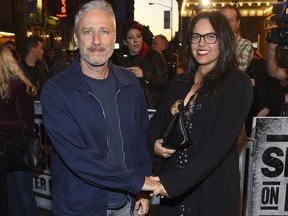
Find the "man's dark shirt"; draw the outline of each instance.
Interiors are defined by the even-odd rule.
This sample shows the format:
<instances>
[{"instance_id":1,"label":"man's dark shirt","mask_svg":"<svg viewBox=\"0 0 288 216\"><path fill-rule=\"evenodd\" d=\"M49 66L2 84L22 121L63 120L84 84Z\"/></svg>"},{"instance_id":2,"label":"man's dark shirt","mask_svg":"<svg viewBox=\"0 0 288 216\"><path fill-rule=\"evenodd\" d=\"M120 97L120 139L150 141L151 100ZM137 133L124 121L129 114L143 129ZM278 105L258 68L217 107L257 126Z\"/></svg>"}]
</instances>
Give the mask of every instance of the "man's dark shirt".
<instances>
[{"instance_id":1,"label":"man's dark shirt","mask_svg":"<svg viewBox=\"0 0 288 216\"><path fill-rule=\"evenodd\" d=\"M27 65L26 61L23 59L22 58L21 64L22 65L20 65L23 71L25 76L30 80L30 82L38 88L37 94L35 95L34 100L40 100L40 92L43 85L45 81L45 78L44 73L42 76L41 67L36 64L35 66L31 66Z\"/></svg>"}]
</instances>

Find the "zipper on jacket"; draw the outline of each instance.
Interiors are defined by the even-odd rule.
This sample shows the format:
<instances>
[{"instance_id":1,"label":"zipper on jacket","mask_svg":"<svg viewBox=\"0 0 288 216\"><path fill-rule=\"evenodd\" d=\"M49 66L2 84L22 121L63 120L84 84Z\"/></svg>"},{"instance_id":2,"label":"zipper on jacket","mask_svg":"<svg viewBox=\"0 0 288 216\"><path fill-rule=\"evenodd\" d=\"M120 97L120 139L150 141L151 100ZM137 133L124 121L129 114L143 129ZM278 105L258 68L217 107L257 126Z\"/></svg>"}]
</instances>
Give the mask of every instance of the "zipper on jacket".
<instances>
[{"instance_id":1,"label":"zipper on jacket","mask_svg":"<svg viewBox=\"0 0 288 216\"><path fill-rule=\"evenodd\" d=\"M107 129L106 117L104 109L102 103L100 101L93 93L89 92L87 93L90 94L93 98L97 100L100 105L101 109L102 109L102 113L104 117L106 127L105 131L106 129L106 140L107 152L107 156L109 159L109 146L108 142Z\"/></svg>"},{"instance_id":2,"label":"zipper on jacket","mask_svg":"<svg viewBox=\"0 0 288 216\"><path fill-rule=\"evenodd\" d=\"M119 122L119 124L118 124L121 140L121 147L123 155L123 165L126 169L127 168L125 160L126 157L124 149L123 140L122 132L120 128L120 117L119 117L117 101L117 97L120 92L120 90L118 90L115 95L115 104L117 111L117 115ZM101 102L93 93L89 92L87 93L89 94L96 99L99 103L102 110L102 114L103 114L105 120L106 130L106 139L107 151L108 149L107 153L107 157L110 158L109 155L109 145L107 133L107 127L106 116L103 106Z\"/></svg>"},{"instance_id":3,"label":"zipper on jacket","mask_svg":"<svg viewBox=\"0 0 288 216\"><path fill-rule=\"evenodd\" d=\"M122 148L123 158L123 164L126 169L127 167L125 161L126 161L125 159L126 157L124 149L123 139L122 132L120 126L121 125L120 122L119 112L118 112L119 110L118 109L117 98L120 92L120 89L116 92L115 97L115 103L117 111L117 116L119 120L119 121L118 125L121 139L122 146L121 150Z\"/></svg>"}]
</instances>

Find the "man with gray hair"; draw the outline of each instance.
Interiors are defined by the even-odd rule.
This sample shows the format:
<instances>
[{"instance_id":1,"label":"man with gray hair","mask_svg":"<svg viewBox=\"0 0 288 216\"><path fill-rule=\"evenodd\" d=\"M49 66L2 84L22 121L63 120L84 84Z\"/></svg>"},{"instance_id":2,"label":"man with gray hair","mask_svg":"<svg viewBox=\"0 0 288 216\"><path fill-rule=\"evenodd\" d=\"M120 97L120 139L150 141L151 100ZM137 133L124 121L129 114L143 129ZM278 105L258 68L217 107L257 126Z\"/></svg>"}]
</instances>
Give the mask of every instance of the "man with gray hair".
<instances>
[{"instance_id":1,"label":"man with gray hair","mask_svg":"<svg viewBox=\"0 0 288 216\"><path fill-rule=\"evenodd\" d=\"M119 216L136 215L144 215L148 213L149 197L143 191L154 191L161 184L148 178L151 174L151 159L146 147L146 134L149 120L144 96L139 83L134 74L123 68L114 65L108 61L113 52L116 39L116 25L115 16L110 4L102 0L95 0L84 4L75 17L74 37L76 45L79 50L79 56L62 72L47 81L41 93L41 99L43 110L44 125L53 145L53 150L51 159L53 215L58 216L68 215L97 216L115 215Z\"/></svg>"}]
</instances>

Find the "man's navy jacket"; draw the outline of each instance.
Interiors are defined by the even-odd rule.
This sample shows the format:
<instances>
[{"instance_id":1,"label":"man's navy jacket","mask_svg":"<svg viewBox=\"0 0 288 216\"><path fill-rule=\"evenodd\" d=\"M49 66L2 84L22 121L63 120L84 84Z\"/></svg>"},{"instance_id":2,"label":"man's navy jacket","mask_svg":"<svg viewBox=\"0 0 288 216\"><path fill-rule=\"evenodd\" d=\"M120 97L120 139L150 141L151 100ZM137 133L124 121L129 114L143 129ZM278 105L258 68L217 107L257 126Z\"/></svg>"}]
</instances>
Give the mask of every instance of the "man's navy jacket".
<instances>
[{"instance_id":1,"label":"man's navy jacket","mask_svg":"<svg viewBox=\"0 0 288 216\"><path fill-rule=\"evenodd\" d=\"M105 116L110 114L104 112L100 102L89 87L81 70L78 57L66 70L47 81L41 93L41 101L43 109L43 116L45 128L52 142L54 149L51 156L53 215L79 215L83 216L106 215L107 205L107 190L121 190L126 191L132 203L131 208L133 208L135 196L141 189L144 183L144 177L152 174L151 159L146 147L146 135L149 122L145 100L139 82L133 73L109 63L109 73L114 73L116 78L116 85L118 90L115 97L120 122L119 126L122 139L122 145L125 162L125 167L111 162L108 157L107 136L105 122Z\"/></svg>"}]
</instances>

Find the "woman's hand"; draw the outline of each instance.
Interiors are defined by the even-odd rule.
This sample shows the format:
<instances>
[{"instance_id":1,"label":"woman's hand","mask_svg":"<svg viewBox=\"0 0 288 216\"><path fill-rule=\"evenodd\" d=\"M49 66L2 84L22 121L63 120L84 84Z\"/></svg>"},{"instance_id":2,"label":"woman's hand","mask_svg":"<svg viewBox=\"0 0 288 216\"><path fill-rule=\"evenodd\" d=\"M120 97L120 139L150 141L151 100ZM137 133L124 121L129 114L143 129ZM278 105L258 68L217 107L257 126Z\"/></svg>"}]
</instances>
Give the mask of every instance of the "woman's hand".
<instances>
[{"instance_id":1,"label":"woman's hand","mask_svg":"<svg viewBox=\"0 0 288 216\"><path fill-rule=\"evenodd\" d=\"M168 197L169 197L169 196L166 190L162 184L161 184L160 180L158 176L151 176L149 177L153 180L158 181L160 182L159 188L158 186L153 192L153 195L157 196L161 196L161 198Z\"/></svg>"},{"instance_id":2,"label":"woman's hand","mask_svg":"<svg viewBox=\"0 0 288 216\"><path fill-rule=\"evenodd\" d=\"M135 74L136 77L141 78L143 77L143 71L140 67L136 66L131 67L125 68L127 69Z\"/></svg>"},{"instance_id":3,"label":"woman's hand","mask_svg":"<svg viewBox=\"0 0 288 216\"><path fill-rule=\"evenodd\" d=\"M163 142L163 139L157 139L155 142L154 147L154 151L156 155L162 157L162 158L166 158L170 157L174 154L176 150L172 149L169 149L162 146Z\"/></svg>"}]
</instances>

